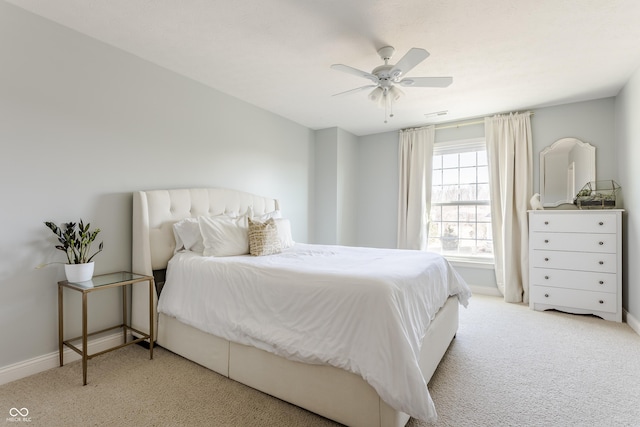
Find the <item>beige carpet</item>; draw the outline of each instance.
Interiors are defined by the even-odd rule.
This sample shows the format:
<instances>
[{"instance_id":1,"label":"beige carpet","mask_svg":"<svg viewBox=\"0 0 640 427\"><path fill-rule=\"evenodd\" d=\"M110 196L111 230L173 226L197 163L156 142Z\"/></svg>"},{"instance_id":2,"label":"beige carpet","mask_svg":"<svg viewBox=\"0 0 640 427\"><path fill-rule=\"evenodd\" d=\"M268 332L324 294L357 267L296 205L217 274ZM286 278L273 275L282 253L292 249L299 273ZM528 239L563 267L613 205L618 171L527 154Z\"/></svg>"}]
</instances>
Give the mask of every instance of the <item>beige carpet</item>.
<instances>
[{"instance_id":1,"label":"beige carpet","mask_svg":"<svg viewBox=\"0 0 640 427\"><path fill-rule=\"evenodd\" d=\"M459 332L429 386L439 414L438 426L640 426L640 337L625 324L618 324L587 316L576 316L554 312L536 313L521 305L505 304L498 298L474 296L468 309L461 311ZM89 360L88 385L83 387L80 362L75 362L0 387L0 425L63 426L336 426L333 422L234 382L160 348L155 349L153 362L148 360L148 352L141 347L132 346ZM10 408L28 408L30 423L8 421ZM424 427L429 425L412 419L407 426Z\"/></svg>"}]
</instances>

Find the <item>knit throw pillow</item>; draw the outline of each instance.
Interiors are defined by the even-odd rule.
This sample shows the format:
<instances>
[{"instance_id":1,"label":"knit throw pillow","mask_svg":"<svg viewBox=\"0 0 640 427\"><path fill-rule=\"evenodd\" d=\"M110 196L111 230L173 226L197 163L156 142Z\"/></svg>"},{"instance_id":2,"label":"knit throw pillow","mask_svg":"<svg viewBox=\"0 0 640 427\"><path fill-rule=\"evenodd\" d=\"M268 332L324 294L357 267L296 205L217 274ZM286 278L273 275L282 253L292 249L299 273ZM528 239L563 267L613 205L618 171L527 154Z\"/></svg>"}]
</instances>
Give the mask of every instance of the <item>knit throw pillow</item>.
<instances>
[{"instance_id":1,"label":"knit throw pillow","mask_svg":"<svg viewBox=\"0 0 640 427\"><path fill-rule=\"evenodd\" d=\"M248 233L250 254L254 256L260 256L280 253L282 250L281 242L279 238L276 223L272 217L264 222L255 221L249 218L249 229Z\"/></svg>"}]
</instances>

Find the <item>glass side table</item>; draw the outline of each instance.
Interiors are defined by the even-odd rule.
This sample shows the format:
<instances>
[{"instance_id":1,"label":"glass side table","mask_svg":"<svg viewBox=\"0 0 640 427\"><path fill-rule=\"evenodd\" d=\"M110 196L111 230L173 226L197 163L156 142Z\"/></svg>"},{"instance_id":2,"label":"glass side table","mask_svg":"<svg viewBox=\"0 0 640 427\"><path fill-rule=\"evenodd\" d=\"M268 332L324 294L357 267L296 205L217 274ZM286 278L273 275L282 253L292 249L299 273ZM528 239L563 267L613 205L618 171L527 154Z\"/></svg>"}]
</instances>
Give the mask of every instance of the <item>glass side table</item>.
<instances>
[{"instance_id":1,"label":"glass side table","mask_svg":"<svg viewBox=\"0 0 640 427\"><path fill-rule=\"evenodd\" d=\"M127 272L116 272L108 274L94 276L91 280L84 282L74 282L62 281L58 282L58 318L59 340L59 352L60 366L64 365L63 349L65 345L82 356L83 385L87 385L87 361L92 358L123 347L143 341L148 340L149 346L149 358L153 359L153 307L154 277ZM123 318L121 324L90 333L87 330L87 297L89 293L121 286L122 290ZM127 319L127 298L126 285L148 282L149 290L149 333L145 333L131 327ZM64 340L63 309L63 287L82 293L82 336ZM123 332L123 344L92 354L88 354L87 341L88 337L121 328ZM127 342L127 338L130 331L135 332L138 337ZM71 343L81 341L81 349Z\"/></svg>"}]
</instances>

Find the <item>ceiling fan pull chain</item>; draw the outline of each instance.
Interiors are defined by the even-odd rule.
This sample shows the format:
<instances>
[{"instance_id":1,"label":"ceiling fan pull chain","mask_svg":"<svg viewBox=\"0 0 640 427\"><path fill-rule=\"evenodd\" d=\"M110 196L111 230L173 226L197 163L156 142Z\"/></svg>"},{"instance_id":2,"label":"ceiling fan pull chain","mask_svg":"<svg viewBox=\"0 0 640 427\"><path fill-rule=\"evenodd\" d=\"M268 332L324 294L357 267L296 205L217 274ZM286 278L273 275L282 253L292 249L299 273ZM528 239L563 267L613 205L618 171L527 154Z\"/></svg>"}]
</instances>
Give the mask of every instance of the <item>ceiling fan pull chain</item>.
<instances>
[{"instance_id":1,"label":"ceiling fan pull chain","mask_svg":"<svg viewBox=\"0 0 640 427\"><path fill-rule=\"evenodd\" d=\"M386 124L388 115L387 113L388 105L389 98L387 96L386 91L383 95L383 97L385 113L384 123Z\"/></svg>"}]
</instances>

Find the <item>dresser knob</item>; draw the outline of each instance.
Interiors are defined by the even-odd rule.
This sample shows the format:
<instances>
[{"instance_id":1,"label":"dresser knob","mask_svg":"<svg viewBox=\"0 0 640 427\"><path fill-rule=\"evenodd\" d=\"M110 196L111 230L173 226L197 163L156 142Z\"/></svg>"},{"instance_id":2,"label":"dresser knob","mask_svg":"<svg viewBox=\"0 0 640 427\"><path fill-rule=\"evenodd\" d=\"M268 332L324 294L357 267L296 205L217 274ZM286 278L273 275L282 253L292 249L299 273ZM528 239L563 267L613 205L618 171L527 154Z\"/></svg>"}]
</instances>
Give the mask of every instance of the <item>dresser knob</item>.
<instances>
[{"instance_id":1,"label":"dresser knob","mask_svg":"<svg viewBox=\"0 0 640 427\"><path fill-rule=\"evenodd\" d=\"M600 280L602 281L599 281L599 284L602 285L604 284L604 281Z\"/></svg>"},{"instance_id":2,"label":"dresser knob","mask_svg":"<svg viewBox=\"0 0 640 427\"><path fill-rule=\"evenodd\" d=\"M601 221L599 223L600 227L601 226L605 223Z\"/></svg>"},{"instance_id":3,"label":"dresser knob","mask_svg":"<svg viewBox=\"0 0 640 427\"><path fill-rule=\"evenodd\" d=\"M602 304L605 302L603 300L599 300L599 303Z\"/></svg>"},{"instance_id":4,"label":"dresser knob","mask_svg":"<svg viewBox=\"0 0 640 427\"><path fill-rule=\"evenodd\" d=\"M550 240L546 239L545 238L544 243L549 243L549 241Z\"/></svg>"},{"instance_id":5,"label":"dresser knob","mask_svg":"<svg viewBox=\"0 0 640 427\"><path fill-rule=\"evenodd\" d=\"M546 257L545 256L544 261L549 261L549 259L550 258Z\"/></svg>"},{"instance_id":6,"label":"dresser knob","mask_svg":"<svg viewBox=\"0 0 640 427\"><path fill-rule=\"evenodd\" d=\"M545 280L548 280L549 278L549 276L544 276Z\"/></svg>"},{"instance_id":7,"label":"dresser knob","mask_svg":"<svg viewBox=\"0 0 640 427\"><path fill-rule=\"evenodd\" d=\"M545 221L544 224L547 225L550 223L547 221Z\"/></svg>"},{"instance_id":8,"label":"dresser knob","mask_svg":"<svg viewBox=\"0 0 640 427\"><path fill-rule=\"evenodd\" d=\"M547 298L550 296L548 295L550 294L546 293L543 295Z\"/></svg>"},{"instance_id":9,"label":"dresser knob","mask_svg":"<svg viewBox=\"0 0 640 427\"><path fill-rule=\"evenodd\" d=\"M600 240L599 245L604 245L604 243L605 242L601 241Z\"/></svg>"},{"instance_id":10,"label":"dresser knob","mask_svg":"<svg viewBox=\"0 0 640 427\"><path fill-rule=\"evenodd\" d=\"M599 264L602 265L605 263L603 261L599 261Z\"/></svg>"}]
</instances>

